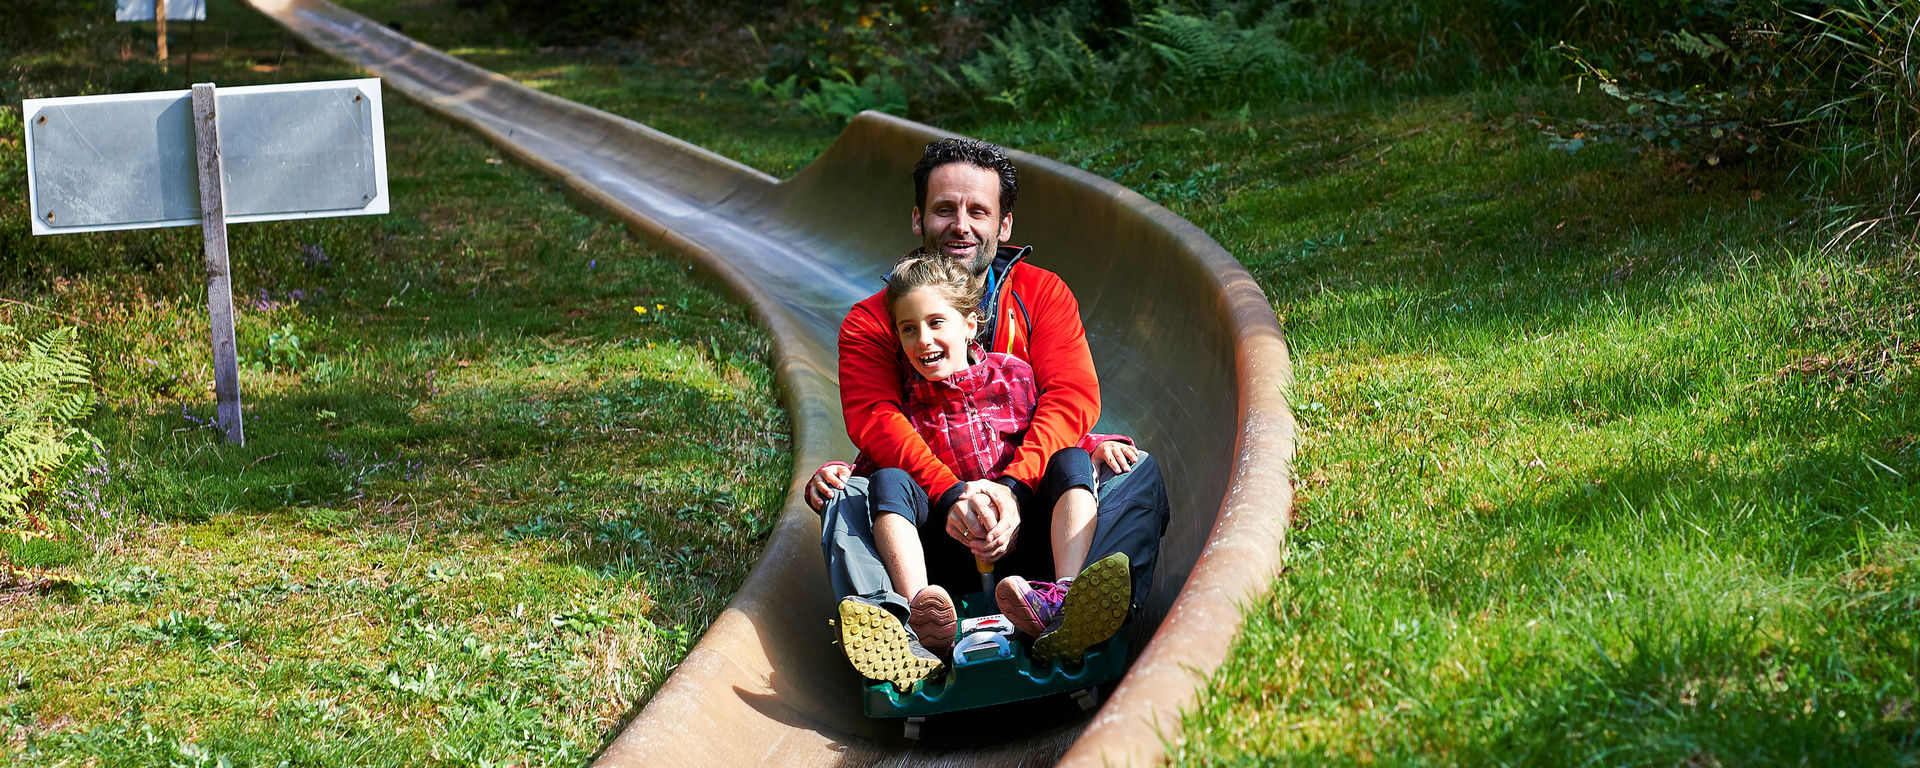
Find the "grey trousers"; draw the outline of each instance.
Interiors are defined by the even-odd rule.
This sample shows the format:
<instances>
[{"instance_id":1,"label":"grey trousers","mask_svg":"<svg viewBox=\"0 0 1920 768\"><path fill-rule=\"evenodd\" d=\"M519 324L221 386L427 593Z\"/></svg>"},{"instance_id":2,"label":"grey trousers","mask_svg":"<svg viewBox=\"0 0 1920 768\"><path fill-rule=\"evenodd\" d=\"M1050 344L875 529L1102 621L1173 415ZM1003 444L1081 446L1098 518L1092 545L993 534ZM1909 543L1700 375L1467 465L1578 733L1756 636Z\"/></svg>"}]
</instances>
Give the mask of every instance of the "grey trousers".
<instances>
[{"instance_id":1,"label":"grey trousers","mask_svg":"<svg viewBox=\"0 0 1920 768\"><path fill-rule=\"evenodd\" d=\"M1134 610L1143 604L1151 583L1159 546L1170 517L1163 477L1153 456L1143 453L1132 471L1118 476L1103 468L1098 475L1096 527L1088 559L1089 564L1118 551L1127 553L1131 565ZM835 601L856 595L879 602L900 615L906 615L908 598L895 591L875 545L866 477L853 477L831 498L822 512L821 544Z\"/></svg>"}]
</instances>

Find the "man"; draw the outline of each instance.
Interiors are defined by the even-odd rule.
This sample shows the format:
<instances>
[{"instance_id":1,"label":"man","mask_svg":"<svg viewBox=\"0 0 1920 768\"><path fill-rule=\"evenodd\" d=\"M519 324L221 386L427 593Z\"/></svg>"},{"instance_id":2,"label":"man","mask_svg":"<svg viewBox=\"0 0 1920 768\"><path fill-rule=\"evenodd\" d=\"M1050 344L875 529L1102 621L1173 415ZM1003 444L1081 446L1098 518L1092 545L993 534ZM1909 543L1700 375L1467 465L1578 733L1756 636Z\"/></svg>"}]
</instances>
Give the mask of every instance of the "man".
<instances>
[{"instance_id":1,"label":"man","mask_svg":"<svg viewBox=\"0 0 1920 768\"><path fill-rule=\"evenodd\" d=\"M999 561L1012 548L1046 551L1047 525L1022 526L1021 503L1033 495L1051 457L1085 437L1099 417L1099 388L1076 299L1057 275L1026 263L1031 250L1001 245L1011 236L1019 172L1001 147L969 139L944 139L930 143L913 171L916 193L910 228L922 241L920 252L944 256L965 267L987 288L982 308L980 339L989 351L1008 353L1031 364L1040 394L1032 422L1002 477L962 482L933 452L902 411L901 394L908 371L881 291L853 306L839 332L839 372L843 410L851 442L875 465L903 469L925 490L935 514L965 522L943 527L983 562ZM847 464L823 466L805 487L808 504L823 512L823 544L836 597L855 596L896 616L908 615L907 599L893 590L874 545L862 478L850 478ZM1124 552L1131 561L1134 604L1143 595L1166 522L1166 501L1155 464L1127 449L1118 463L1129 468L1130 493L1102 497L1089 563L1111 552ZM888 649L907 656L915 674L933 668L917 647ZM955 580L951 571L934 575L934 582ZM985 531L969 538L955 531ZM849 617L843 604L843 629Z\"/></svg>"}]
</instances>

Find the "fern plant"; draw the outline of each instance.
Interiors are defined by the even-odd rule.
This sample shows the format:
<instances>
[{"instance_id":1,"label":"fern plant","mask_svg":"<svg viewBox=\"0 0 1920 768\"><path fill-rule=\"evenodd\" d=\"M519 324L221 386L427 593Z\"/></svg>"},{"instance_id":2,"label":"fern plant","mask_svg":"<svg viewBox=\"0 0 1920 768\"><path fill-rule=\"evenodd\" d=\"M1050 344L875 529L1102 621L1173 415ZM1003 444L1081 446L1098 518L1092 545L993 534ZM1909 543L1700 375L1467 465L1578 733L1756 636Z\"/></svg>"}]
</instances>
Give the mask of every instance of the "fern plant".
<instances>
[{"instance_id":1,"label":"fern plant","mask_svg":"<svg viewBox=\"0 0 1920 768\"><path fill-rule=\"evenodd\" d=\"M1117 44L1096 51L1083 38L1073 15L1064 7L1045 19L1014 19L1002 35L987 34L987 45L954 73L938 71L954 89L970 94L984 94L985 106L1002 106L1020 115L1090 103L1119 101L1143 104L1153 108L1227 104L1327 94L1357 82L1365 73L1356 63L1337 58L1324 64L1298 50L1287 41L1287 6L1278 6L1245 27L1229 10L1210 16L1182 12L1177 4L1163 3L1140 15L1132 26L1115 29Z\"/></svg>"},{"instance_id":2,"label":"fern plant","mask_svg":"<svg viewBox=\"0 0 1920 768\"><path fill-rule=\"evenodd\" d=\"M946 79L965 93L984 93L988 102L1005 106L1017 113L1104 99L1111 94L1118 68L1111 62L1100 59L1077 33L1075 19L1067 9L1061 8L1049 19L1015 18L1002 35L987 34L988 45L972 62L959 65L960 78L941 72Z\"/></svg>"},{"instance_id":3,"label":"fern plant","mask_svg":"<svg viewBox=\"0 0 1920 768\"><path fill-rule=\"evenodd\" d=\"M80 431L73 423L91 412L90 362L79 346L74 328L58 328L19 345L22 338L12 326L0 324L0 514L11 516L23 510L27 498L47 475L59 467L75 448L68 440Z\"/></svg>"},{"instance_id":4,"label":"fern plant","mask_svg":"<svg viewBox=\"0 0 1920 768\"><path fill-rule=\"evenodd\" d=\"M908 99L904 88L897 79L884 73L869 74L864 80L856 81L852 74L843 69L835 69L836 79L820 81L818 91L800 94L796 105L802 110L818 118L844 124L862 111L875 110L897 114L905 113Z\"/></svg>"},{"instance_id":5,"label":"fern plant","mask_svg":"<svg viewBox=\"0 0 1920 768\"><path fill-rule=\"evenodd\" d=\"M1140 18L1136 29L1120 30L1153 56L1158 84L1167 96L1184 94L1208 103L1269 93L1298 93L1311 83L1312 62L1282 39L1279 24L1272 15L1249 27L1242 28L1229 11L1210 17L1182 14L1167 6L1159 6Z\"/></svg>"}]
</instances>

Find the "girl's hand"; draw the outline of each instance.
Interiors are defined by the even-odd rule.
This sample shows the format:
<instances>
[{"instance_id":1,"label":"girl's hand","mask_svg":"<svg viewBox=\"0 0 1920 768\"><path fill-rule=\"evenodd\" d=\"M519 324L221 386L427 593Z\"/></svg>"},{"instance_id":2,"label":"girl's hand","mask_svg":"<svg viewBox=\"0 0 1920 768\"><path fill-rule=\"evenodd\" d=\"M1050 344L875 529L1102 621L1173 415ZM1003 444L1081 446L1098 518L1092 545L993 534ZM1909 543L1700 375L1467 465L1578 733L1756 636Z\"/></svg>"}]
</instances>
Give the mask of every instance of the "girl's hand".
<instances>
[{"instance_id":1,"label":"girl's hand","mask_svg":"<svg viewBox=\"0 0 1920 768\"><path fill-rule=\"evenodd\" d=\"M806 485L804 495L806 502L814 511L819 512L836 491L845 487L846 479L851 475L851 466L841 462L835 462L820 467Z\"/></svg>"},{"instance_id":2,"label":"girl's hand","mask_svg":"<svg viewBox=\"0 0 1920 768\"><path fill-rule=\"evenodd\" d=\"M1092 455L1096 465L1103 463L1109 467L1116 473L1123 474L1130 471L1138 461L1139 451L1134 446L1120 440L1108 440L1097 445Z\"/></svg>"}]
</instances>

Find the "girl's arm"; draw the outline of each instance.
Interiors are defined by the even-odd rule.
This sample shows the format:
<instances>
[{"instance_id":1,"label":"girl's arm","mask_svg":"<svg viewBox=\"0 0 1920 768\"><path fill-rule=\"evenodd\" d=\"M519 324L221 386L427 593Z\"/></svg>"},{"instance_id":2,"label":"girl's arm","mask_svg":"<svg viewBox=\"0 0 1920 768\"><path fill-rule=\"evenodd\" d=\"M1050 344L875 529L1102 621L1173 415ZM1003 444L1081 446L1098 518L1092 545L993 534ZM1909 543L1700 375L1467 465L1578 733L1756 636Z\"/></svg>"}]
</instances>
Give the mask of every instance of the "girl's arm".
<instances>
[{"instance_id":1,"label":"girl's arm","mask_svg":"<svg viewBox=\"0 0 1920 768\"><path fill-rule=\"evenodd\" d=\"M816 512L820 512L836 491L845 487L846 479L851 476L852 466L842 461L831 461L819 468L805 486L804 497L807 504Z\"/></svg>"},{"instance_id":2,"label":"girl's arm","mask_svg":"<svg viewBox=\"0 0 1920 768\"><path fill-rule=\"evenodd\" d=\"M1127 473L1139 459L1139 452L1132 439L1124 435L1091 433L1082 438L1078 446L1089 453L1096 468L1104 464L1116 473Z\"/></svg>"}]
</instances>

